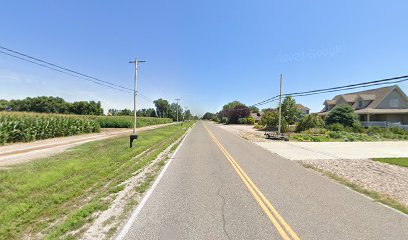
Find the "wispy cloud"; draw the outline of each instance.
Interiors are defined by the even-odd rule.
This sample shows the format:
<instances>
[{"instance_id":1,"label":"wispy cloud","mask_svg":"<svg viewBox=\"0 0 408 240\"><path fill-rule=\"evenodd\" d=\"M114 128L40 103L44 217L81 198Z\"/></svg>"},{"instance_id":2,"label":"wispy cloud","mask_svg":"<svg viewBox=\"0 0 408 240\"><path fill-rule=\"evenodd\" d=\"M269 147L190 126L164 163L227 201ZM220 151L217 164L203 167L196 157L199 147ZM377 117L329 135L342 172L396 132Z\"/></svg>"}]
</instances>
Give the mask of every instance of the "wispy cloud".
<instances>
[{"instance_id":1,"label":"wispy cloud","mask_svg":"<svg viewBox=\"0 0 408 240\"><path fill-rule=\"evenodd\" d=\"M277 61L285 63L289 62L302 61L302 60L315 59L323 58L332 57L339 54L344 50L341 46L335 46L330 48L314 49L305 50L296 52L280 54L276 56Z\"/></svg>"},{"instance_id":2,"label":"wispy cloud","mask_svg":"<svg viewBox=\"0 0 408 240\"><path fill-rule=\"evenodd\" d=\"M23 74L0 69L0 84L22 84L20 83L30 84L34 82L42 84L45 83L42 81L36 81L36 79L32 76L30 76Z\"/></svg>"}]
</instances>

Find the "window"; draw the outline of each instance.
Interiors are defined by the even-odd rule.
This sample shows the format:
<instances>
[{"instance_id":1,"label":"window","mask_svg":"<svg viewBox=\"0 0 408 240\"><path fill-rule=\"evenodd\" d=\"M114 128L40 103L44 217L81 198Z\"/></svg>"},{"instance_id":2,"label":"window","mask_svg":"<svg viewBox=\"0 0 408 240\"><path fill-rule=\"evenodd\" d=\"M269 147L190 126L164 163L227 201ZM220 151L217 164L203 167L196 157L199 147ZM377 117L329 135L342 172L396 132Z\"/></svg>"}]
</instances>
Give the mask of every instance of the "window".
<instances>
[{"instance_id":1,"label":"window","mask_svg":"<svg viewBox=\"0 0 408 240\"><path fill-rule=\"evenodd\" d=\"M359 100L361 101L358 101L358 108L362 108L363 106L363 101Z\"/></svg>"},{"instance_id":2,"label":"window","mask_svg":"<svg viewBox=\"0 0 408 240\"><path fill-rule=\"evenodd\" d=\"M390 100L390 106L395 108L399 107L399 99L397 98L393 99L392 97Z\"/></svg>"}]
</instances>

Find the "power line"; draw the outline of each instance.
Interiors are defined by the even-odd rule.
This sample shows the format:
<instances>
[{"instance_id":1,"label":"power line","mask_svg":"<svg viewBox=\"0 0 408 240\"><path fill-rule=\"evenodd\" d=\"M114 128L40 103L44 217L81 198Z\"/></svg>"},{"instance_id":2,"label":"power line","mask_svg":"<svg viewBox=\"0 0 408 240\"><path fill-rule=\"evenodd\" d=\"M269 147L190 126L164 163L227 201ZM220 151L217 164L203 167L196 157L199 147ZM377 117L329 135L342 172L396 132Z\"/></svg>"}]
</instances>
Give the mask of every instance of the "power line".
<instances>
[{"instance_id":1,"label":"power line","mask_svg":"<svg viewBox=\"0 0 408 240\"><path fill-rule=\"evenodd\" d=\"M0 53L16 58L33 64L46 68L52 70L69 75L73 77L79 78L84 80L92 82L96 84L114 89L120 91L129 93L133 93L132 92L123 90L124 89L119 89L109 85L103 84L99 82L86 78L72 74L68 72L63 71L55 68L50 67L44 64L39 63L34 61L28 60L30 59L25 59L21 57L14 55L10 54L0 50Z\"/></svg>"},{"instance_id":2,"label":"power line","mask_svg":"<svg viewBox=\"0 0 408 240\"><path fill-rule=\"evenodd\" d=\"M113 83L94 77L73 70L38 58L7 48L1 45L0 48L15 54L11 54L0 50L0 53L22 60L43 67L62 73L88 81L103 86L120 91L129 93L133 93L135 90ZM145 95L138 91L136 93L149 102L153 103L153 100L149 98ZM16 54L21 56L14 55Z\"/></svg>"},{"instance_id":3,"label":"power line","mask_svg":"<svg viewBox=\"0 0 408 240\"><path fill-rule=\"evenodd\" d=\"M326 93L332 92L336 92L340 91L353 89L360 88L375 86L379 85L392 84L408 81L408 75L404 75L406 76L402 76L384 79L367 82L342 86L335 87L315 90L300 92L282 94L282 96L287 96L296 97L307 96ZM258 106L262 105L276 101L279 97L279 95L273 97L254 104L250 106Z\"/></svg>"}]
</instances>

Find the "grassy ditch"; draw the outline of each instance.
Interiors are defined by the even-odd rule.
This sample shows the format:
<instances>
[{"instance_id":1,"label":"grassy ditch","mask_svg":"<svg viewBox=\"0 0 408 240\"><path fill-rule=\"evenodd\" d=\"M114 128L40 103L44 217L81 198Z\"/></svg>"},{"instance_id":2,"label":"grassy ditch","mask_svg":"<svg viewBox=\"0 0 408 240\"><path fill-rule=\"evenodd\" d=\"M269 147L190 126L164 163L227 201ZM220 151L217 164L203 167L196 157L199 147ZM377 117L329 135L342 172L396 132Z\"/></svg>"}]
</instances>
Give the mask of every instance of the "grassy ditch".
<instances>
[{"instance_id":1,"label":"grassy ditch","mask_svg":"<svg viewBox=\"0 0 408 240\"><path fill-rule=\"evenodd\" d=\"M157 129L142 132L133 149L128 148L128 137L119 137L83 144L69 151L47 158L19 165L8 169L0 170L0 235L0 239L19 239L23 237L51 239L76 238L67 234L79 228L92 219L92 213L108 208L109 202L107 196L122 190L119 184L131 177L133 173L147 165L153 160L165 149L182 136L193 123L187 123L167 126Z\"/></svg>"},{"instance_id":2,"label":"grassy ditch","mask_svg":"<svg viewBox=\"0 0 408 240\"><path fill-rule=\"evenodd\" d=\"M339 183L340 183L350 188L371 198L375 201L382 203L400 211L406 214L408 214L408 206L407 206L392 198L384 194L374 191L369 190L355 183L333 173L332 172L326 171L316 167L311 164L304 163L300 163L306 168L312 169L316 171L317 171Z\"/></svg>"},{"instance_id":3,"label":"grassy ditch","mask_svg":"<svg viewBox=\"0 0 408 240\"><path fill-rule=\"evenodd\" d=\"M371 160L382 162L390 164L397 165L403 167L408 167L408 158L375 158Z\"/></svg>"}]
</instances>

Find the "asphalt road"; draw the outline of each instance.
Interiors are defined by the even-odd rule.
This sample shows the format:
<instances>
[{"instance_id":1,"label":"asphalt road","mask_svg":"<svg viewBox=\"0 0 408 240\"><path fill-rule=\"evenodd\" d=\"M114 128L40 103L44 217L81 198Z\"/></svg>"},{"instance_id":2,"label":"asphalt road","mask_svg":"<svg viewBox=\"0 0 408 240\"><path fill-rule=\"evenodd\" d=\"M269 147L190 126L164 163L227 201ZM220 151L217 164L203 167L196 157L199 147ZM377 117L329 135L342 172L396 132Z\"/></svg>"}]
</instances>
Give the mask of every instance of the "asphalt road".
<instances>
[{"instance_id":1,"label":"asphalt road","mask_svg":"<svg viewBox=\"0 0 408 240\"><path fill-rule=\"evenodd\" d=\"M221 129L210 123L199 121L187 137L159 182L135 219L129 223L130 228L122 231L124 239L388 239L408 239L408 217L405 215L371 200L289 160L280 157L260 147Z\"/></svg>"}]
</instances>

